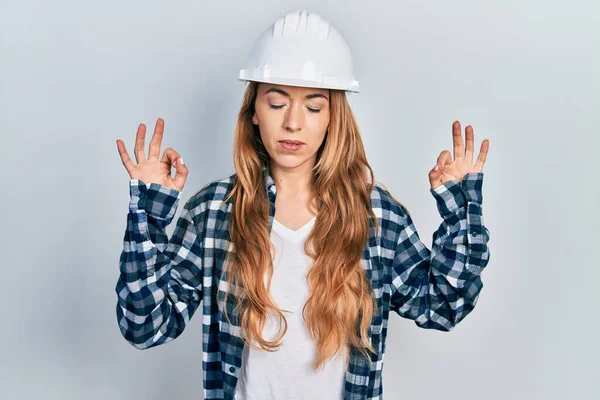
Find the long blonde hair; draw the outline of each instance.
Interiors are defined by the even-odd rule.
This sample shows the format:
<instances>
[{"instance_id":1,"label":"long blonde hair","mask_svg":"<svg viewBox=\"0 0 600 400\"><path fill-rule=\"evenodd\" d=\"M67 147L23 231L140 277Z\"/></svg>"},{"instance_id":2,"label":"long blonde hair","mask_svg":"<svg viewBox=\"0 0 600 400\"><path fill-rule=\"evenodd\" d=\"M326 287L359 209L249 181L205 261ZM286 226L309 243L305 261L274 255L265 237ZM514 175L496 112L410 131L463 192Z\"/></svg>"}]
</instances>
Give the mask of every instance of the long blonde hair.
<instances>
[{"instance_id":1,"label":"long blonde hair","mask_svg":"<svg viewBox=\"0 0 600 400\"><path fill-rule=\"evenodd\" d=\"M303 249L314 262L306 277L310 293L302 313L310 335L317 345L317 354L312 366L316 370L339 352L348 362L350 346L357 348L370 361L368 351L376 353L368 338L368 329L376 307L371 285L362 266L361 256L368 240L371 216L377 230L379 224L370 204L370 194L374 186L374 173L367 160L359 130L344 91L330 90L330 123L324 140L317 152L317 160L313 170L312 185L318 203L315 223ZM269 221L269 200L264 187L262 168L269 165L270 157L262 143L259 130L252 122L258 87L258 82L250 82L244 95L236 126L233 150L236 177L232 190L224 201L234 200L229 225L230 238L235 251L228 253L226 263L229 287L235 287L236 306L241 310L241 326L245 343L254 347L252 339L264 350L277 351L287 330L287 321L271 296L269 290L273 269ZM262 339L261 334L269 313L276 313L282 328L272 341ZM265 286L265 275L269 280Z\"/></svg>"}]
</instances>

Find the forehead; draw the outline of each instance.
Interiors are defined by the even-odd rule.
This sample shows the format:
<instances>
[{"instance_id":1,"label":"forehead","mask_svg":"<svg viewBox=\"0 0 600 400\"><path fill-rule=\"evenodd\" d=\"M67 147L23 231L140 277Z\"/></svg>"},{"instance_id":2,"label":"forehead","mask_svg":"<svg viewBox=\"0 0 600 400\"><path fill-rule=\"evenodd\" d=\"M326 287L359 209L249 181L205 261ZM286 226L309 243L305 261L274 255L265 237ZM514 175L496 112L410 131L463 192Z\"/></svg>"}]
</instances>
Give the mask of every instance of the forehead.
<instances>
[{"instance_id":1,"label":"forehead","mask_svg":"<svg viewBox=\"0 0 600 400\"><path fill-rule=\"evenodd\" d=\"M329 95L329 90L321 88L305 87L285 85L266 83L260 82L258 89L259 93L263 95L270 93L278 93L282 95L286 95L292 97L303 97L308 96L314 94L319 94L325 96L327 99Z\"/></svg>"}]
</instances>

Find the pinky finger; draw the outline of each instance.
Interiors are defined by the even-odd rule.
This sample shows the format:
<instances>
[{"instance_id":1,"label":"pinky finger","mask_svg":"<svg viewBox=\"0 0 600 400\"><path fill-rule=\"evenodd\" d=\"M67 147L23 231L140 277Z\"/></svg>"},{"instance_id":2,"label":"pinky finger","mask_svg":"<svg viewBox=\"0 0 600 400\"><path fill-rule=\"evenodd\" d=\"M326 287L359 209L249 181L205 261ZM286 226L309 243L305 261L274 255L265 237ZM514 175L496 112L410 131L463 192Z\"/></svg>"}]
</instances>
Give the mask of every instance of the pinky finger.
<instances>
[{"instance_id":1,"label":"pinky finger","mask_svg":"<svg viewBox=\"0 0 600 400\"><path fill-rule=\"evenodd\" d=\"M124 143L120 140L116 139L118 140L116 141L120 157L123 164L126 169L131 177L132 173L133 173L134 165L127 152Z\"/></svg>"},{"instance_id":2,"label":"pinky finger","mask_svg":"<svg viewBox=\"0 0 600 400\"><path fill-rule=\"evenodd\" d=\"M480 171L482 171L487 157L487 155L489 148L489 140L485 139L482 143L480 152L476 162L475 167Z\"/></svg>"}]
</instances>

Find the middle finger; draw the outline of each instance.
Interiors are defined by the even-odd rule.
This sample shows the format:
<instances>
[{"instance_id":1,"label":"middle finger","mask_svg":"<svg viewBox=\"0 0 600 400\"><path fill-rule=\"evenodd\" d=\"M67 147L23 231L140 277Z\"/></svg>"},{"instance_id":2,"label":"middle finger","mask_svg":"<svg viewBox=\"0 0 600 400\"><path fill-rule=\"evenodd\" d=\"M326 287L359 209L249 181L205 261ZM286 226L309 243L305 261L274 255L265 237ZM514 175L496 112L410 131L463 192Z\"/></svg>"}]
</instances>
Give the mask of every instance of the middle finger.
<instances>
[{"instance_id":1,"label":"middle finger","mask_svg":"<svg viewBox=\"0 0 600 400\"><path fill-rule=\"evenodd\" d=\"M465 150L461 131L461 126L459 121L455 121L452 126L453 138L453 152L454 160L463 158Z\"/></svg>"},{"instance_id":2,"label":"middle finger","mask_svg":"<svg viewBox=\"0 0 600 400\"><path fill-rule=\"evenodd\" d=\"M149 155L148 160L158 160L160 153L160 147L164 130L164 121L162 118L158 118L155 127L153 136L150 143L149 150Z\"/></svg>"}]
</instances>

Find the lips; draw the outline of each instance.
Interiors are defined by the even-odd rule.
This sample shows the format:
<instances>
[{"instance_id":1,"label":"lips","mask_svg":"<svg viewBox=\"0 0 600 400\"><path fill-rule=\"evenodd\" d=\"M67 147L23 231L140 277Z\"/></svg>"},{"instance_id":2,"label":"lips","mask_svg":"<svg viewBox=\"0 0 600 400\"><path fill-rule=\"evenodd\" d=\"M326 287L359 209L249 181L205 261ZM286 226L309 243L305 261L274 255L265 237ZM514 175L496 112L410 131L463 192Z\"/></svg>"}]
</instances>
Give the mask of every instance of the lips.
<instances>
[{"instance_id":1,"label":"lips","mask_svg":"<svg viewBox=\"0 0 600 400\"><path fill-rule=\"evenodd\" d=\"M277 142L281 148L285 151L290 152L295 152L301 149L304 145L302 142L298 141L291 141L286 140L282 141Z\"/></svg>"},{"instance_id":2,"label":"lips","mask_svg":"<svg viewBox=\"0 0 600 400\"><path fill-rule=\"evenodd\" d=\"M304 144L303 142L294 140L282 140L278 142L285 143L295 145L299 145Z\"/></svg>"}]
</instances>

